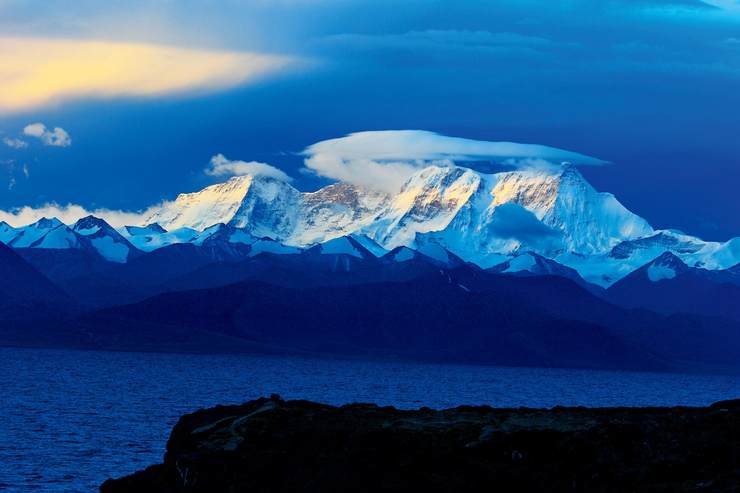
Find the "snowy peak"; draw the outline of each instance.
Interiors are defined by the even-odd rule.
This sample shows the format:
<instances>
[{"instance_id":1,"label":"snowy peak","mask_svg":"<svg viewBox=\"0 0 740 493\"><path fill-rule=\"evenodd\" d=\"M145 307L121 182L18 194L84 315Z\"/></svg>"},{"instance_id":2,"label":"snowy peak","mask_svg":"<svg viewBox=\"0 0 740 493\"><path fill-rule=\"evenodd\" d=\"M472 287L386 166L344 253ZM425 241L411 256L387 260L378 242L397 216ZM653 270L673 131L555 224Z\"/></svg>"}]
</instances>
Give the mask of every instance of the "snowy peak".
<instances>
[{"instance_id":1,"label":"snowy peak","mask_svg":"<svg viewBox=\"0 0 740 493\"><path fill-rule=\"evenodd\" d=\"M302 253L301 249L296 247L290 246L269 238L261 238L250 246L249 256L253 257L263 253L278 255L292 255Z\"/></svg>"},{"instance_id":2,"label":"snowy peak","mask_svg":"<svg viewBox=\"0 0 740 493\"><path fill-rule=\"evenodd\" d=\"M73 225L72 229L79 234L87 236L95 234L99 232L103 232L107 233L110 231L116 231L104 220L91 215L88 216L80 219Z\"/></svg>"},{"instance_id":3,"label":"snowy peak","mask_svg":"<svg viewBox=\"0 0 740 493\"><path fill-rule=\"evenodd\" d=\"M369 236L386 248L394 248L398 246L412 246L417 234L440 231L446 228L460 211L467 206L471 198L479 189L482 179L478 173L466 168L431 166L421 170L408 179L400 191L393 199L385 211L377 216L373 223L364 230Z\"/></svg>"},{"instance_id":4,"label":"snowy peak","mask_svg":"<svg viewBox=\"0 0 740 493\"><path fill-rule=\"evenodd\" d=\"M666 252L643 267L646 277L653 282L657 282L666 279L672 279L690 270L690 268L679 258L671 252Z\"/></svg>"},{"instance_id":5,"label":"snowy peak","mask_svg":"<svg viewBox=\"0 0 740 493\"><path fill-rule=\"evenodd\" d=\"M609 255L613 258L620 259L626 259L644 253L653 253L657 251L670 251L681 254L692 254L698 252L704 246L704 242L695 238L677 232L669 231L657 231L656 234L649 236L633 240L625 241L615 246L611 251Z\"/></svg>"},{"instance_id":6,"label":"snowy peak","mask_svg":"<svg viewBox=\"0 0 740 493\"><path fill-rule=\"evenodd\" d=\"M301 193L285 181L266 176L239 176L192 193L181 194L173 201L164 203L141 222L148 226L128 226L117 231L97 217L82 218L71 229L56 219L44 219L19 229L0 223L0 241L16 248L75 248L95 250L108 260L123 262L138 250L149 252L172 244L188 243L208 249L214 258L238 259L264 252L295 254L311 248L320 253L338 253L359 259L368 252L385 260L423 258L437 266L469 262L486 269L496 266L512 273L571 275L574 268L583 279L606 288L665 253L671 252L692 269L725 270L740 263L740 237L724 243L706 242L673 230L654 231L648 223L622 206L612 194L597 192L574 166L533 167L489 174L458 166L431 165L414 172L396 194L389 194L346 183L335 183L314 192ZM654 278L669 276L670 265L654 265L651 273Z\"/></svg>"},{"instance_id":7,"label":"snowy peak","mask_svg":"<svg viewBox=\"0 0 740 493\"><path fill-rule=\"evenodd\" d=\"M233 177L225 182L207 187L197 192L180 194L173 202L164 203L160 209L152 213L144 222L148 224L156 223L168 230L184 227L201 230L214 224L229 222L239 208L251 184L252 176Z\"/></svg>"},{"instance_id":8,"label":"snowy peak","mask_svg":"<svg viewBox=\"0 0 740 493\"><path fill-rule=\"evenodd\" d=\"M137 227L127 226L121 230L127 240L131 243L138 249L145 252L150 252L174 244L189 243L199 236L199 232L190 228L179 228L169 231L159 228L164 232L159 232L156 228L150 230L151 226L143 227Z\"/></svg>"},{"instance_id":9,"label":"snowy peak","mask_svg":"<svg viewBox=\"0 0 740 493\"><path fill-rule=\"evenodd\" d=\"M314 253L324 255L340 255L353 257L361 259L376 259L375 255L353 238L348 236L339 237L317 245L307 250L307 253Z\"/></svg>"},{"instance_id":10,"label":"snowy peak","mask_svg":"<svg viewBox=\"0 0 740 493\"><path fill-rule=\"evenodd\" d=\"M239 176L234 177L223 183L212 185L196 192L179 194L173 202L167 202L145 219L145 224L156 223L169 230L184 227L201 230L218 223L226 223L230 221L238 210L252 183L253 176Z\"/></svg>"},{"instance_id":11,"label":"snowy peak","mask_svg":"<svg viewBox=\"0 0 740 493\"><path fill-rule=\"evenodd\" d=\"M86 238L94 249L105 259L112 262L121 263L125 263L130 257L140 253L127 239L102 219L91 215L78 220L75 224L72 229L76 234Z\"/></svg>"},{"instance_id":12,"label":"snowy peak","mask_svg":"<svg viewBox=\"0 0 740 493\"><path fill-rule=\"evenodd\" d=\"M307 245L354 233L370 225L378 214L386 207L390 199L385 193L361 188L347 183L336 183L323 188L315 192L303 193L297 226L290 238L291 243L299 245Z\"/></svg>"},{"instance_id":13,"label":"snowy peak","mask_svg":"<svg viewBox=\"0 0 740 493\"><path fill-rule=\"evenodd\" d=\"M56 218L43 218L32 224L24 227L14 229L16 234L5 243L14 248L36 248L59 249L66 249L70 248L77 249L85 248L86 245L76 233Z\"/></svg>"},{"instance_id":14,"label":"snowy peak","mask_svg":"<svg viewBox=\"0 0 740 493\"><path fill-rule=\"evenodd\" d=\"M511 273L520 273L525 272L533 274L543 275L552 273L554 267L550 262L557 264L553 261L550 261L532 252L525 252L510 259L489 269L490 271L510 274Z\"/></svg>"},{"instance_id":15,"label":"snowy peak","mask_svg":"<svg viewBox=\"0 0 740 493\"><path fill-rule=\"evenodd\" d=\"M175 201L166 203L146 219L146 223L158 223L168 230L185 227L201 231L215 224L223 223L244 229L256 237L268 237L278 240L283 240L289 236L295 228L301 194L289 184L281 180L266 176L245 175L231 178L226 182L210 186L198 192L179 195Z\"/></svg>"},{"instance_id":16,"label":"snowy peak","mask_svg":"<svg viewBox=\"0 0 740 493\"><path fill-rule=\"evenodd\" d=\"M315 192L308 192L303 194L303 200L307 208L317 208L337 206L344 208L352 213L356 219L362 216L364 211L376 209L389 199L388 195L380 191L368 190L363 189L355 185L347 183L334 183L323 188Z\"/></svg>"},{"instance_id":17,"label":"snowy peak","mask_svg":"<svg viewBox=\"0 0 740 493\"><path fill-rule=\"evenodd\" d=\"M564 166L558 170L544 169L528 169L496 174L497 182L492 192L494 205L511 202L518 204L530 211L546 225L563 233L566 250L591 254L605 251L625 240L641 237L652 233L652 229L646 221L628 210L611 194L598 192L586 181L578 170L572 166Z\"/></svg>"},{"instance_id":18,"label":"snowy peak","mask_svg":"<svg viewBox=\"0 0 740 493\"><path fill-rule=\"evenodd\" d=\"M576 270L561 264L555 261L532 252L525 252L487 270L491 272L499 273L504 275L527 276L554 276L563 277L571 280L593 292L601 291L598 287L589 283L582 278Z\"/></svg>"},{"instance_id":19,"label":"snowy peak","mask_svg":"<svg viewBox=\"0 0 740 493\"><path fill-rule=\"evenodd\" d=\"M633 240L623 242L615 246L601 262L605 265L611 264L630 270L634 270L646 264L666 252L671 252L686 264L691 267L713 270L719 270L728 269L740 262L740 238L735 238L723 243L715 242L708 242L675 230L660 230L651 235Z\"/></svg>"},{"instance_id":20,"label":"snowy peak","mask_svg":"<svg viewBox=\"0 0 740 493\"><path fill-rule=\"evenodd\" d=\"M393 249L381 258L387 262L406 262L414 260L421 258L421 254L414 250L410 248L404 246L400 246Z\"/></svg>"},{"instance_id":21,"label":"snowy peak","mask_svg":"<svg viewBox=\"0 0 740 493\"><path fill-rule=\"evenodd\" d=\"M257 176L249 180L249 189L236 212L230 221L224 221L233 226L247 230L256 237L266 237L281 241L285 241L295 231L301 200L301 193L286 182L269 177Z\"/></svg>"},{"instance_id":22,"label":"snowy peak","mask_svg":"<svg viewBox=\"0 0 740 493\"><path fill-rule=\"evenodd\" d=\"M630 308L639 307L667 314L680 313L689 313L740 319L740 309L735 301L740 298L740 281L731 272L724 270L709 270L689 266L672 252L665 252L645 265L620 280L608 289L606 293L611 302Z\"/></svg>"},{"instance_id":23,"label":"snowy peak","mask_svg":"<svg viewBox=\"0 0 740 493\"><path fill-rule=\"evenodd\" d=\"M191 242L197 245L204 245L206 246L220 244L237 244L250 245L260 240L244 229L221 223L205 229L202 233L198 234Z\"/></svg>"},{"instance_id":24,"label":"snowy peak","mask_svg":"<svg viewBox=\"0 0 740 493\"><path fill-rule=\"evenodd\" d=\"M315 192L301 193L284 181L262 176L240 176L194 193L183 194L148 217L146 223L156 222L166 228L185 227L200 231L220 223L240 228L257 238L266 237L300 248L346 236L364 235L388 250L401 245L418 249L417 240L426 235L442 248L461 258L487 266L500 262L502 257L525 249L551 255L563 250L587 254L607 251L621 243L653 232L647 223L624 208L611 195L596 192L575 168L568 166L543 169L524 169L490 175L483 174L464 167L432 165L415 172L394 196L345 183L332 184Z\"/></svg>"},{"instance_id":25,"label":"snowy peak","mask_svg":"<svg viewBox=\"0 0 740 493\"><path fill-rule=\"evenodd\" d=\"M397 263L422 264L445 268L454 267L463 263L459 258L451 254L448 256L434 258L409 247L401 246L393 249L380 259L384 263Z\"/></svg>"},{"instance_id":26,"label":"snowy peak","mask_svg":"<svg viewBox=\"0 0 740 493\"><path fill-rule=\"evenodd\" d=\"M0 243L7 244L11 243L12 239L16 237L18 233L18 230L7 223L3 221L4 222L0 222Z\"/></svg>"},{"instance_id":27,"label":"snowy peak","mask_svg":"<svg viewBox=\"0 0 740 493\"><path fill-rule=\"evenodd\" d=\"M36 222L30 226L34 228L40 230L51 230L65 225L56 217L50 218L45 217L40 219Z\"/></svg>"}]
</instances>

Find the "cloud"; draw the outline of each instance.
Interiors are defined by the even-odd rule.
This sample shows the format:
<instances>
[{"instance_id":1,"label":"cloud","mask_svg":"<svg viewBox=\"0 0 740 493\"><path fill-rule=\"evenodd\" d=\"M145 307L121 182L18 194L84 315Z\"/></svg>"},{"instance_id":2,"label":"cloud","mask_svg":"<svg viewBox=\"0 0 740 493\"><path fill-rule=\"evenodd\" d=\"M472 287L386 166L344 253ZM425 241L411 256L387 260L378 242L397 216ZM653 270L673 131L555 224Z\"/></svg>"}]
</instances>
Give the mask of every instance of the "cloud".
<instances>
[{"instance_id":1,"label":"cloud","mask_svg":"<svg viewBox=\"0 0 740 493\"><path fill-rule=\"evenodd\" d=\"M12 226L17 227L31 224L44 217L49 218L55 217L67 224L71 224L84 217L91 215L104 219L116 229L126 225L138 225L157 208L161 207L161 204L146 209L142 211L125 211L105 209L104 208L91 210L76 204L61 205L54 203L48 203L38 207L25 206L7 210L0 210L0 221L6 222Z\"/></svg>"},{"instance_id":2,"label":"cloud","mask_svg":"<svg viewBox=\"0 0 740 493\"><path fill-rule=\"evenodd\" d=\"M516 240L527 247L546 250L561 246L562 233L551 228L540 221L532 212L517 204L510 202L497 206L492 216L488 234L503 238Z\"/></svg>"},{"instance_id":3,"label":"cloud","mask_svg":"<svg viewBox=\"0 0 740 493\"><path fill-rule=\"evenodd\" d=\"M293 179L281 170L275 167L265 163L253 161L247 162L238 160L234 161L228 159L222 154L217 154L211 158L209 165L204 171L206 175L217 177L246 175L265 176L288 182Z\"/></svg>"},{"instance_id":4,"label":"cloud","mask_svg":"<svg viewBox=\"0 0 740 493\"><path fill-rule=\"evenodd\" d=\"M432 164L452 165L456 162L496 162L506 165L528 167L547 164L567 162L583 165L603 165L605 161L578 153L541 145L484 141L445 136L432 132L417 130L390 130L386 131L370 131L354 133L344 137L322 141L312 145L303 151L305 167L312 172L325 177L391 192L397 191L404 181L419 168Z\"/></svg>"},{"instance_id":5,"label":"cloud","mask_svg":"<svg viewBox=\"0 0 740 493\"><path fill-rule=\"evenodd\" d=\"M37 207L26 206L14 208L9 210L0 210L0 221L6 222L15 227L24 226L35 222L44 217L48 218L55 217L67 224L72 224L78 220L89 215L93 215L103 219L116 228L128 225L143 225L146 219L155 212L166 206L169 202L163 202L151 206L139 211L126 211L102 208L90 209L77 204L71 204L62 205L51 202ZM220 153L211 159L210 166L204 171L211 176L221 176L251 174L272 177L280 180L291 181L290 177L280 170L265 163L237 161L230 161ZM11 173L9 184L9 190L15 186L16 180L12 173L16 166L12 161L8 161ZM31 174L27 165L23 165L21 172L27 177Z\"/></svg>"},{"instance_id":6,"label":"cloud","mask_svg":"<svg viewBox=\"0 0 740 493\"><path fill-rule=\"evenodd\" d=\"M70 137L67 131L60 127L56 127L52 130L48 130L46 126L42 123L34 123L26 126L23 130L24 135L40 139L43 144L47 146L64 147L69 147L72 142Z\"/></svg>"},{"instance_id":7,"label":"cloud","mask_svg":"<svg viewBox=\"0 0 740 493\"><path fill-rule=\"evenodd\" d=\"M28 147L28 143L21 139L15 138L5 137L1 140L5 145L14 149L23 149Z\"/></svg>"},{"instance_id":8,"label":"cloud","mask_svg":"<svg viewBox=\"0 0 740 493\"><path fill-rule=\"evenodd\" d=\"M23 111L51 103L85 97L151 96L195 90L214 90L232 87L276 71L293 63L294 59L282 56L244 52L220 51L180 48L154 44L36 38L0 37L0 111L7 112Z\"/></svg>"}]
</instances>

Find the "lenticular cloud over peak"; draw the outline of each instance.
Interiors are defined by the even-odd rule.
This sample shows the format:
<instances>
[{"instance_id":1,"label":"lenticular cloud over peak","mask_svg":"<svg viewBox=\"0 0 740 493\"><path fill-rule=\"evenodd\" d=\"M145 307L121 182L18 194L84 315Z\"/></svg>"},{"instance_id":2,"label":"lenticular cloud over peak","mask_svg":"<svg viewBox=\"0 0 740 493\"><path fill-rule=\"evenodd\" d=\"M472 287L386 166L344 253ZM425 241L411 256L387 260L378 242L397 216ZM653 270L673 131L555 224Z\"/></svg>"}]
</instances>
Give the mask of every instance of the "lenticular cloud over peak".
<instances>
[{"instance_id":1,"label":"lenticular cloud over peak","mask_svg":"<svg viewBox=\"0 0 740 493\"><path fill-rule=\"evenodd\" d=\"M313 144L304 150L306 168L321 176L388 191L396 191L407 178L419 168L431 164L453 165L457 162L491 161L518 167L531 167L533 163L558 164L565 162L580 165L604 165L605 161L579 153L542 145L486 141L446 136L424 130L384 130L352 133L344 137L326 140Z\"/></svg>"}]
</instances>

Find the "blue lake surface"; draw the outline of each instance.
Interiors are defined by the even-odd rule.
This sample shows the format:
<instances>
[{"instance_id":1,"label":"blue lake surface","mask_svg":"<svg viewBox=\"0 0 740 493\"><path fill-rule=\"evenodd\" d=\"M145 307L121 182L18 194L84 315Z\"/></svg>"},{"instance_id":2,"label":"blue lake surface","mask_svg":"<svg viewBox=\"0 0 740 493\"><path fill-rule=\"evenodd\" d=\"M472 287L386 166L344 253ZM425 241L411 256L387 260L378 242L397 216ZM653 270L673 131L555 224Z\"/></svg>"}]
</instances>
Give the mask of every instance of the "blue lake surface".
<instances>
[{"instance_id":1,"label":"blue lake surface","mask_svg":"<svg viewBox=\"0 0 740 493\"><path fill-rule=\"evenodd\" d=\"M445 408L465 404L486 404L500 407L574 405L597 406L706 405L719 400L740 397L740 377L734 376L666 374L554 369L492 367L244 355L197 355L76 351L0 348L0 491L94 492L106 478L125 475L161 460L169 432L180 415L203 407L240 402L277 392L287 399L300 398L335 404L369 402L405 408L421 407Z\"/></svg>"}]
</instances>

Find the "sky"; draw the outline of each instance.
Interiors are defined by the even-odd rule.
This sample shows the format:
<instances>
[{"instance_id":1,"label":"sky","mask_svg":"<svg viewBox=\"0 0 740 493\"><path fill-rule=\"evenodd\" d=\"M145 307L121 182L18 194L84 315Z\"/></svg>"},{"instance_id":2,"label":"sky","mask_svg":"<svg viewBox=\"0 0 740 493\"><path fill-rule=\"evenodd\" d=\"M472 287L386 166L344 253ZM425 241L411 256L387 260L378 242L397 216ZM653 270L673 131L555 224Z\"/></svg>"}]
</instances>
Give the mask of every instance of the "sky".
<instances>
[{"instance_id":1,"label":"sky","mask_svg":"<svg viewBox=\"0 0 740 493\"><path fill-rule=\"evenodd\" d=\"M392 187L405 172L403 166L377 168L359 146L346 151L347 135L394 138L369 142L372 150L429 143L426 148L399 156L447 159L475 156L519 158L523 149L537 157L561 155L544 147L501 148L499 142L534 144L575 152L583 174L597 189L614 193L621 202L659 228L676 228L705 239L724 240L740 234L740 2L735 0L502 0L498 1L342 0L109 1L0 0L0 210L73 204L82 208L136 211L248 170L279 175L301 190L313 190L336 179L375 180L383 187ZM329 150L352 165L338 170L325 151ZM441 143L455 151L429 153ZM418 132L384 134L379 131L408 129Z\"/></svg>"}]
</instances>

